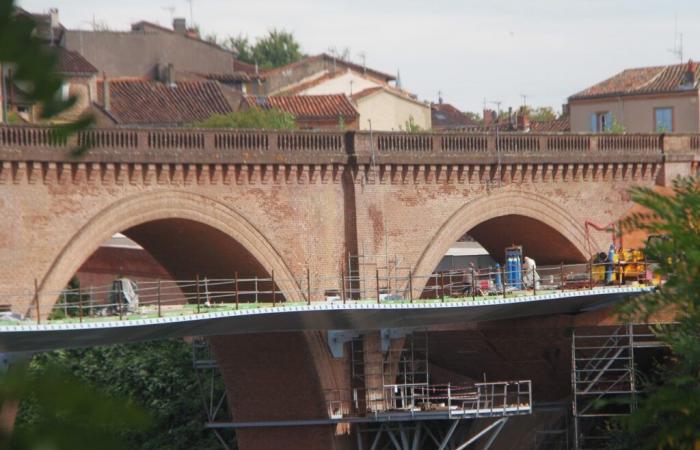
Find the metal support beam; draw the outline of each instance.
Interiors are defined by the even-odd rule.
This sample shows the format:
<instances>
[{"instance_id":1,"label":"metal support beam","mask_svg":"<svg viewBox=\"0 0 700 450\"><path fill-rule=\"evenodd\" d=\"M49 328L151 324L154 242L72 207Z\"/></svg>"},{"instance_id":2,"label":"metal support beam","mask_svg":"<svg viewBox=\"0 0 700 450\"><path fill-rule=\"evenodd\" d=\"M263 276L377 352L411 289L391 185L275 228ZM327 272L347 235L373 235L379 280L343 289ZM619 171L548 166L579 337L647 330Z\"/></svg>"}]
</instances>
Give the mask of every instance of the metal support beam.
<instances>
[{"instance_id":1,"label":"metal support beam","mask_svg":"<svg viewBox=\"0 0 700 450\"><path fill-rule=\"evenodd\" d=\"M502 429L505 424L508 420L508 417L504 417L495 421L475 435L459 446L456 450L463 450L467 447L475 442L490 431L490 430L494 429L494 431L485 445L482 450L488 450Z\"/></svg>"},{"instance_id":2,"label":"metal support beam","mask_svg":"<svg viewBox=\"0 0 700 450\"><path fill-rule=\"evenodd\" d=\"M441 444L440 445L438 450L442 450L446 449L449 442L460 421L459 419L455 419L452 423Z\"/></svg>"},{"instance_id":3,"label":"metal support beam","mask_svg":"<svg viewBox=\"0 0 700 450\"><path fill-rule=\"evenodd\" d=\"M344 344L360 336L360 332L351 330L329 330L327 333L327 340L330 352L334 358L342 358L344 355Z\"/></svg>"},{"instance_id":4,"label":"metal support beam","mask_svg":"<svg viewBox=\"0 0 700 450\"><path fill-rule=\"evenodd\" d=\"M390 346L391 340L401 339L413 332L413 329L403 328L399 329L392 328L388 329L382 329L380 333L381 339L381 349L384 354L389 350Z\"/></svg>"}]
</instances>

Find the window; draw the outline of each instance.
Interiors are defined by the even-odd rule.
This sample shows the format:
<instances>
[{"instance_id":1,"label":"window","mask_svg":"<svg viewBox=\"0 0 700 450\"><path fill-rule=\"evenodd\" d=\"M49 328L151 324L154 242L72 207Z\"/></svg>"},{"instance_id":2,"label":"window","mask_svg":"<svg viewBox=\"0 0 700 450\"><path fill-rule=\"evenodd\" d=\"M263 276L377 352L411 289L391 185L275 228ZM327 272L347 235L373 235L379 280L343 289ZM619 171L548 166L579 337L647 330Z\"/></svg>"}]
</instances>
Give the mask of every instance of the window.
<instances>
[{"instance_id":1,"label":"window","mask_svg":"<svg viewBox=\"0 0 700 450\"><path fill-rule=\"evenodd\" d=\"M604 112L593 113L591 116L591 132L603 132L610 131L612 127L612 114L608 111Z\"/></svg>"},{"instance_id":2,"label":"window","mask_svg":"<svg viewBox=\"0 0 700 450\"><path fill-rule=\"evenodd\" d=\"M655 108L654 112L655 120L655 132L673 132L673 109L669 107L665 107L663 108Z\"/></svg>"}]
</instances>

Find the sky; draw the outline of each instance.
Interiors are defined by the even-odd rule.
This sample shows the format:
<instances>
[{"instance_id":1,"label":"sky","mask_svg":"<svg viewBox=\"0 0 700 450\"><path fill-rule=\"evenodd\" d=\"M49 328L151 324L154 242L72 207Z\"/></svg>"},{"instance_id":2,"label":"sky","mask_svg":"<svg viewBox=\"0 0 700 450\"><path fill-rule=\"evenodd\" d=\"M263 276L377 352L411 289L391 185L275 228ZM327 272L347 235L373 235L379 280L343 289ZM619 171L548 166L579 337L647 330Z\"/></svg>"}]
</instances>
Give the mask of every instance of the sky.
<instances>
[{"instance_id":1,"label":"sky","mask_svg":"<svg viewBox=\"0 0 700 450\"><path fill-rule=\"evenodd\" d=\"M494 110L498 101L502 109L527 103L532 106L551 106L559 111L567 97L626 68L677 63L679 59L672 51L679 34L683 34L684 60L700 58L700 0L343 0L272 0L258 1L212 0L19 0L19 5L32 12L44 12L53 7L58 8L60 21L68 28L91 29L93 20L115 29L128 29L131 23L142 19L170 26L173 16L193 18L204 34L214 33L221 37L243 34L255 39L275 27L293 32L306 54L349 48L351 59L359 62L363 53L369 67L392 74L400 73L402 87L418 95L421 100L437 101L438 93L448 102L463 110L481 112L485 102Z\"/></svg>"}]
</instances>

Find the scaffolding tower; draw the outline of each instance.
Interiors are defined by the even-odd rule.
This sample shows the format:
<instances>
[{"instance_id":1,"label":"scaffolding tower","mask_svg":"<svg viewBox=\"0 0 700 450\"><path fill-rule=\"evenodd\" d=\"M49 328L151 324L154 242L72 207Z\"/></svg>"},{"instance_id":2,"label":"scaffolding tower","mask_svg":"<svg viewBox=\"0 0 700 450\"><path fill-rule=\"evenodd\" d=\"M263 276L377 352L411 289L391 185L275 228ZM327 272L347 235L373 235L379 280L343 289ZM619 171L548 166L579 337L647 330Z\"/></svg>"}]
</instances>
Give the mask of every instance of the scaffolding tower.
<instances>
[{"instance_id":1,"label":"scaffolding tower","mask_svg":"<svg viewBox=\"0 0 700 450\"><path fill-rule=\"evenodd\" d=\"M610 440L608 426L613 418L631 414L636 408L639 392L636 377L635 350L642 348L659 348L664 347L647 324L626 324L617 326L604 326L575 330L572 336L572 367L574 450L592 450L605 449Z\"/></svg>"},{"instance_id":2,"label":"scaffolding tower","mask_svg":"<svg viewBox=\"0 0 700 450\"><path fill-rule=\"evenodd\" d=\"M215 358L207 339L203 337L192 337L192 361L198 384L203 408L207 422L211 423L223 421L231 421L232 417L227 400L226 389ZM211 428L224 450L235 450L237 447L233 430Z\"/></svg>"}]
</instances>

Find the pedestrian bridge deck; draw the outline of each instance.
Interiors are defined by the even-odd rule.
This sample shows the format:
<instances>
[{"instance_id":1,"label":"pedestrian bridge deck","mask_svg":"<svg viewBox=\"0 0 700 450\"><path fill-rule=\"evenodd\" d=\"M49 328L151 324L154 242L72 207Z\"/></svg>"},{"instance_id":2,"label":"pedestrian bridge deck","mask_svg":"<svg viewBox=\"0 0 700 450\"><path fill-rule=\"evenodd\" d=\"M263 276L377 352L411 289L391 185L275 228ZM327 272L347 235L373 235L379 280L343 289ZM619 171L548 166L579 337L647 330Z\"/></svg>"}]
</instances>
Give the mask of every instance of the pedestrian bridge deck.
<instances>
[{"instance_id":1,"label":"pedestrian bridge deck","mask_svg":"<svg viewBox=\"0 0 700 450\"><path fill-rule=\"evenodd\" d=\"M587 289L559 291L525 292L505 298L496 296L425 301L345 301L298 303L259 304L217 304L198 313L192 308L179 308L175 314L163 310L151 317L136 314L119 317L99 317L73 318L41 323L22 321L0 325L0 352L27 352L76 347L84 347L176 337L217 335L283 331L324 330L367 330L387 328L426 328L434 326L555 314L574 314L610 306L628 297L648 292L653 288L640 286L610 286Z\"/></svg>"}]
</instances>

